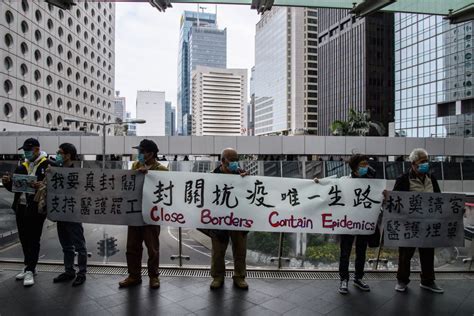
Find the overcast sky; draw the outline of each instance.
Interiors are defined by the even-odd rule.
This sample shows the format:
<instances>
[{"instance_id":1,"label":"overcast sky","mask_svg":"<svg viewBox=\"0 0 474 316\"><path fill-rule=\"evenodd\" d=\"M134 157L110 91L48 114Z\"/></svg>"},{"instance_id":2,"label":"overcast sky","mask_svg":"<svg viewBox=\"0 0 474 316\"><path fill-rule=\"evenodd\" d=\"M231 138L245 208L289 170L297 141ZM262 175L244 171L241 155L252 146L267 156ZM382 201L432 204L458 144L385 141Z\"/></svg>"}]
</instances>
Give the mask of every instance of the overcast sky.
<instances>
[{"instance_id":1,"label":"overcast sky","mask_svg":"<svg viewBox=\"0 0 474 316\"><path fill-rule=\"evenodd\" d=\"M136 90L145 90L165 91L167 100L172 102L176 107L177 89L177 64L180 16L184 10L197 10L197 5L174 4L173 8L169 9L164 13L159 12L148 3L125 3L117 2L116 6L115 53L115 90L120 90L120 95L126 97L127 109L135 115ZM255 26L259 18L255 10L251 10L249 6L218 5L217 10L217 17L219 28L227 28L227 68L246 68L250 73L250 69L254 64L254 46ZM207 8L206 12L215 12L215 5L201 5Z\"/></svg>"}]
</instances>

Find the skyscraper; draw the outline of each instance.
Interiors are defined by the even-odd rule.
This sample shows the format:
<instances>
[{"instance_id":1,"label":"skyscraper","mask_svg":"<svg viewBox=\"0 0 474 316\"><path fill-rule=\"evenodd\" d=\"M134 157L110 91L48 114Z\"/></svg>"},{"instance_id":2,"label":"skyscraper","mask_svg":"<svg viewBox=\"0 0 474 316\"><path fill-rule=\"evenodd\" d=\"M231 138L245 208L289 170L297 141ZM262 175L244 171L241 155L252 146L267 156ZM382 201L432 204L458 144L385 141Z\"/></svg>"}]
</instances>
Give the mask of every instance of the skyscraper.
<instances>
[{"instance_id":1,"label":"skyscraper","mask_svg":"<svg viewBox=\"0 0 474 316\"><path fill-rule=\"evenodd\" d=\"M175 126L176 112L175 107L173 107L171 102L167 101L165 103L165 117L166 115L165 122L165 135L168 136L173 136L175 132Z\"/></svg>"},{"instance_id":2,"label":"skyscraper","mask_svg":"<svg viewBox=\"0 0 474 316\"><path fill-rule=\"evenodd\" d=\"M442 16L437 16L397 13L395 17L395 128L396 136L418 137L448 137L453 136L472 137L474 130L474 113L473 60L474 56L473 43L473 35L474 21L451 26Z\"/></svg>"},{"instance_id":3,"label":"skyscraper","mask_svg":"<svg viewBox=\"0 0 474 316\"><path fill-rule=\"evenodd\" d=\"M136 132L137 136L166 136L165 127L166 126L165 119L166 115L165 96L165 92L155 91L137 91L136 108L136 115L138 119L146 119L146 124L137 124Z\"/></svg>"},{"instance_id":4,"label":"skyscraper","mask_svg":"<svg viewBox=\"0 0 474 316\"><path fill-rule=\"evenodd\" d=\"M127 131L126 136L136 136L137 134L136 130L137 126L137 124L135 123L127 123ZM131 112L126 112L126 119L132 119L132 117Z\"/></svg>"},{"instance_id":5,"label":"skyscraper","mask_svg":"<svg viewBox=\"0 0 474 316\"><path fill-rule=\"evenodd\" d=\"M316 133L317 129L317 23L316 15L318 10L307 8L274 7L271 11L265 13L256 26L255 49L255 71L254 80L255 94L254 98L255 104L255 135L281 134L288 135L307 133Z\"/></svg>"},{"instance_id":6,"label":"skyscraper","mask_svg":"<svg viewBox=\"0 0 474 316\"><path fill-rule=\"evenodd\" d=\"M116 119L120 119L122 122L126 117L126 98L124 97L120 97L120 91L116 91L116 96L114 100L114 114Z\"/></svg>"},{"instance_id":7,"label":"skyscraper","mask_svg":"<svg viewBox=\"0 0 474 316\"><path fill-rule=\"evenodd\" d=\"M238 136L242 135L243 120L243 110L247 103L247 69L226 69L197 66L192 73L192 135L203 136L213 135L230 136Z\"/></svg>"},{"instance_id":8,"label":"skyscraper","mask_svg":"<svg viewBox=\"0 0 474 316\"><path fill-rule=\"evenodd\" d=\"M178 55L178 85L177 108L178 112L177 121L178 132L183 135L187 135L191 129L190 103L191 79L191 73L198 65L226 68L226 30L219 30L217 27L216 14L198 12L184 11L180 24L180 43Z\"/></svg>"},{"instance_id":9,"label":"skyscraper","mask_svg":"<svg viewBox=\"0 0 474 316\"><path fill-rule=\"evenodd\" d=\"M67 117L92 122L86 125L88 131L102 133L100 122L114 122L114 89L115 5L111 2L79 2L70 10L62 10L44 1L1 1L0 6L0 32L2 39L0 43L0 54L2 61L0 68L1 87L0 92L0 130L16 131L48 130L52 128L67 128L78 131L82 123L67 123L63 120ZM113 133L113 129L109 126L107 133Z\"/></svg>"},{"instance_id":10,"label":"skyscraper","mask_svg":"<svg viewBox=\"0 0 474 316\"><path fill-rule=\"evenodd\" d=\"M244 127L246 130L246 135L250 136L254 136L255 134L255 129L254 131L255 125L255 66L251 68L250 83L249 89L250 91L250 100L247 106L247 110L246 112L247 118L245 122Z\"/></svg>"},{"instance_id":11,"label":"skyscraper","mask_svg":"<svg viewBox=\"0 0 474 316\"><path fill-rule=\"evenodd\" d=\"M364 18L357 18L348 12L350 10L318 9L318 16L318 78L319 82L318 89L318 130L320 135L329 135L332 122L336 120L346 120L350 109L369 112L372 120L381 122L386 128L393 119L394 87L393 54L393 27L394 19L392 13L376 13Z\"/></svg>"}]
</instances>

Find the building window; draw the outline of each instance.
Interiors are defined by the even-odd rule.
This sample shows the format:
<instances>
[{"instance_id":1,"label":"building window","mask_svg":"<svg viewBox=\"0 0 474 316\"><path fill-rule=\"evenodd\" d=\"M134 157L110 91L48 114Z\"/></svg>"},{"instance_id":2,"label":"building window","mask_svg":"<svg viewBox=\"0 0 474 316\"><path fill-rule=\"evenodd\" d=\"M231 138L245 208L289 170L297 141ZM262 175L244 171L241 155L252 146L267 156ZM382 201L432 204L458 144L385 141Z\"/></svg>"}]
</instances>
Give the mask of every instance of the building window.
<instances>
[{"instance_id":1,"label":"building window","mask_svg":"<svg viewBox=\"0 0 474 316\"><path fill-rule=\"evenodd\" d=\"M7 79L7 80L4 81L4 91L8 94L10 94L11 93L13 89L13 85L11 81Z\"/></svg>"},{"instance_id":2,"label":"building window","mask_svg":"<svg viewBox=\"0 0 474 316\"><path fill-rule=\"evenodd\" d=\"M49 112L46 116L46 123L49 125L53 124L52 123L52 116Z\"/></svg>"},{"instance_id":3,"label":"building window","mask_svg":"<svg viewBox=\"0 0 474 316\"><path fill-rule=\"evenodd\" d=\"M22 98L26 98L28 95L28 90L26 86L24 85L23 84L20 88L20 95Z\"/></svg>"},{"instance_id":4,"label":"building window","mask_svg":"<svg viewBox=\"0 0 474 316\"><path fill-rule=\"evenodd\" d=\"M28 116L28 112L26 108L25 107L21 107L20 110L20 117L22 120L26 120Z\"/></svg>"},{"instance_id":5,"label":"building window","mask_svg":"<svg viewBox=\"0 0 474 316\"><path fill-rule=\"evenodd\" d=\"M11 47L13 44L13 37L9 34L7 33L4 38L5 43L7 47Z\"/></svg>"},{"instance_id":6,"label":"building window","mask_svg":"<svg viewBox=\"0 0 474 316\"><path fill-rule=\"evenodd\" d=\"M12 114L13 110L11 105L10 103L6 103L5 105L4 103L4 110L3 108L4 115L8 118L12 116Z\"/></svg>"},{"instance_id":7,"label":"building window","mask_svg":"<svg viewBox=\"0 0 474 316\"><path fill-rule=\"evenodd\" d=\"M6 58L5 56L4 63L5 68L7 71L10 70L13 66L13 62L11 58L7 56Z\"/></svg>"},{"instance_id":8,"label":"building window","mask_svg":"<svg viewBox=\"0 0 474 316\"><path fill-rule=\"evenodd\" d=\"M11 11L7 10L5 13L5 17L7 24L11 24L14 20L14 17Z\"/></svg>"},{"instance_id":9,"label":"building window","mask_svg":"<svg viewBox=\"0 0 474 316\"><path fill-rule=\"evenodd\" d=\"M21 29L23 33L27 33L29 28L29 27L26 21L22 21L21 24Z\"/></svg>"},{"instance_id":10,"label":"building window","mask_svg":"<svg viewBox=\"0 0 474 316\"><path fill-rule=\"evenodd\" d=\"M37 109L34 113L34 119L36 123L39 123L41 118L41 114Z\"/></svg>"},{"instance_id":11,"label":"building window","mask_svg":"<svg viewBox=\"0 0 474 316\"><path fill-rule=\"evenodd\" d=\"M27 64L21 64L20 69L21 75L24 76L28 73L28 69L26 65Z\"/></svg>"}]
</instances>

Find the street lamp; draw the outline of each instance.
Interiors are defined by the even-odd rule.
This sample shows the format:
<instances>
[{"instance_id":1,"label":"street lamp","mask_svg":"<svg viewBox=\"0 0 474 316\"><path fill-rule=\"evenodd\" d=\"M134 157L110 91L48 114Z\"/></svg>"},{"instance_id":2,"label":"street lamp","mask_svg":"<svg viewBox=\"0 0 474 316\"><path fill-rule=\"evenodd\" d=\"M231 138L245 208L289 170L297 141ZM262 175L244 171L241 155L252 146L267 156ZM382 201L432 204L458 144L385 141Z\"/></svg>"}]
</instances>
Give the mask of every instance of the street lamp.
<instances>
[{"instance_id":1,"label":"street lamp","mask_svg":"<svg viewBox=\"0 0 474 316\"><path fill-rule=\"evenodd\" d=\"M67 123L89 123L98 124L102 125L103 136L102 149L102 169L105 169L105 162L106 140L106 127L110 125L136 124L142 124L146 123L146 120L142 119L127 119L121 122L96 122L83 120L79 120L74 118L66 118L63 120Z\"/></svg>"}]
</instances>

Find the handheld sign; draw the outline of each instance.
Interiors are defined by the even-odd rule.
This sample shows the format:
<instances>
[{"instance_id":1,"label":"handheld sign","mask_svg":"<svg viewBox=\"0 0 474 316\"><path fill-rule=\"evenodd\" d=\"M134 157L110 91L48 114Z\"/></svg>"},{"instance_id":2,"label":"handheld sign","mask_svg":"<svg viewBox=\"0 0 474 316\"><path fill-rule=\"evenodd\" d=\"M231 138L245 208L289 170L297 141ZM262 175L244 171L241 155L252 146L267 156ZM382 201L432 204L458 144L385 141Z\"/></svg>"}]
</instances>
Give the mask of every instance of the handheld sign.
<instances>
[{"instance_id":1,"label":"handheld sign","mask_svg":"<svg viewBox=\"0 0 474 316\"><path fill-rule=\"evenodd\" d=\"M13 174L12 179L12 191L15 192L27 193L34 194L36 189L32 187L32 184L37 181L37 177L35 176L17 174Z\"/></svg>"}]
</instances>

